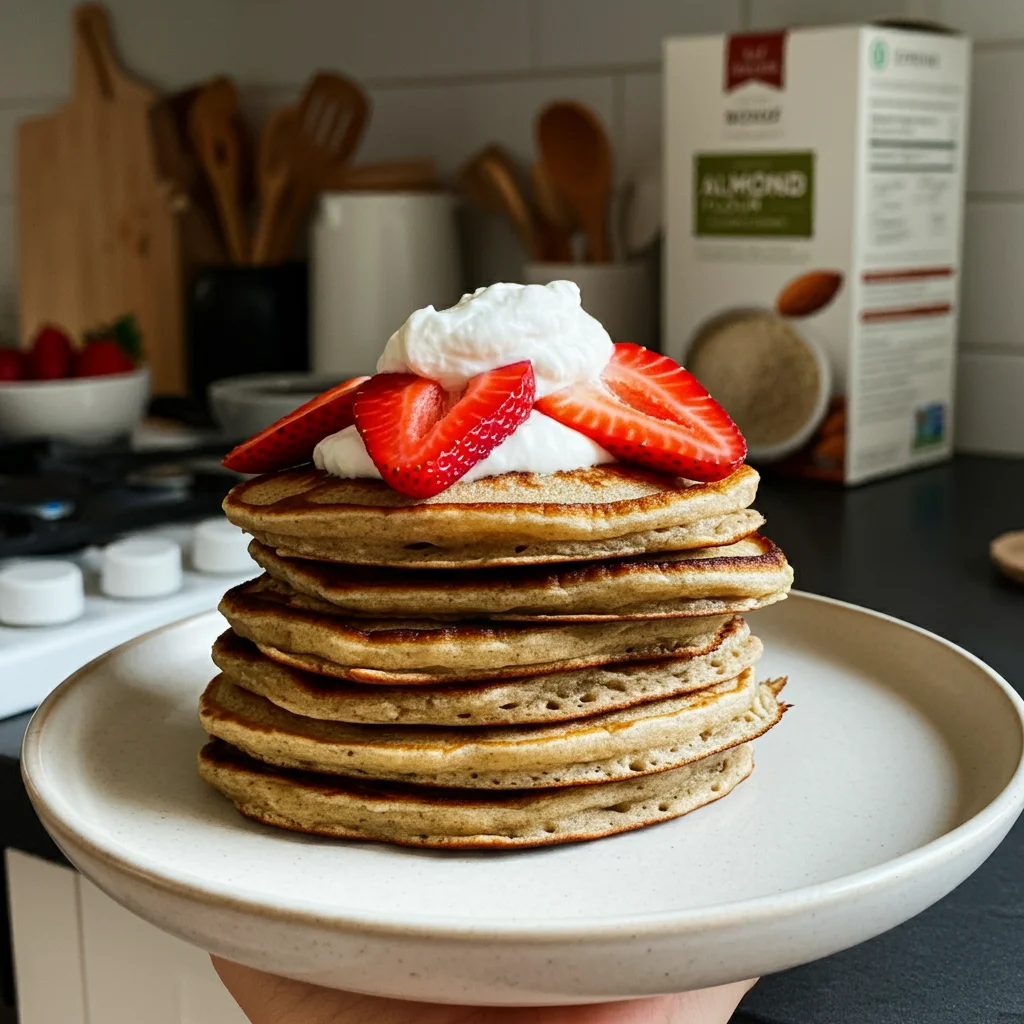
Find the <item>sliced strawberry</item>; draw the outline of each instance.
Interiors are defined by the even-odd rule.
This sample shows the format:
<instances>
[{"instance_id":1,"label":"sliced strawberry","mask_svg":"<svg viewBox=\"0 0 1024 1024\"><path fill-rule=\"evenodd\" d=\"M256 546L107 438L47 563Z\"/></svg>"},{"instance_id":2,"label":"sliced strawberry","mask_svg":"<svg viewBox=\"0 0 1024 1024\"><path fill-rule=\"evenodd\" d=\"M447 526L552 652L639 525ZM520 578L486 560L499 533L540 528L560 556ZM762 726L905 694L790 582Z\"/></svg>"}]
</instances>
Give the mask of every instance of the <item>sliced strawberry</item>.
<instances>
[{"instance_id":1,"label":"sliced strawberry","mask_svg":"<svg viewBox=\"0 0 1024 1024\"><path fill-rule=\"evenodd\" d=\"M353 404L356 392L368 377L358 377L337 385L296 409L232 450L221 462L225 467L243 473L263 473L296 465L310 460L317 443L326 436L341 430L353 423Z\"/></svg>"},{"instance_id":2,"label":"sliced strawberry","mask_svg":"<svg viewBox=\"0 0 1024 1024\"><path fill-rule=\"evenodd\" d=\"M536 409L591 438L617 458L700 481L714 481L730 475L742 462L746 454L746 442L729 416L693 376L669 358L630 343L618 343L599 383L580 383L539 399Z\"/></svg>"},{"instance_id":3,"label":"sliced strawberry","mask_svg":"<svg viewBox=\"0 0 1024 1024\"><path fill-rule=\"evenodd\" d=\"M377 374L362 385L355 400L355 421L368 453L387 483L401 493L416 499L437 495L459 479L518 428L528 417L535 399L535 381L531 362L524 361L476 375L460 395L451 395L436 382L410 374Z\"/></svg>"}]
</instances>

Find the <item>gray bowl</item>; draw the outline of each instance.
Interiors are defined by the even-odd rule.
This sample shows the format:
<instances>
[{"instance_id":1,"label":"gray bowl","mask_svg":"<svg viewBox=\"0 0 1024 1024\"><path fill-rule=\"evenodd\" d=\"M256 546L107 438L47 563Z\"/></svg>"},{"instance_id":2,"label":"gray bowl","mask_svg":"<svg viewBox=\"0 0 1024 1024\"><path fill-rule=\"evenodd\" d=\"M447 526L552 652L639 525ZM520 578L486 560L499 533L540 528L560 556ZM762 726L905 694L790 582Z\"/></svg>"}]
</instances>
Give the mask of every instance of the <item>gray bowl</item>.
<instances>
[{"instance_id":1,"label":"gray bowl","mask_svg":"<svg viewBox=\"0 0 1024 1024\"><path fill-rule=\"evenodd\" d=\"M242 439L257 433L324 391L348 379L356 374L319 375L304 373L287 374L255 374L220 380L211 384L208 389L209 404L215 419L225 436Z\"/></svg>"}]
</instances>

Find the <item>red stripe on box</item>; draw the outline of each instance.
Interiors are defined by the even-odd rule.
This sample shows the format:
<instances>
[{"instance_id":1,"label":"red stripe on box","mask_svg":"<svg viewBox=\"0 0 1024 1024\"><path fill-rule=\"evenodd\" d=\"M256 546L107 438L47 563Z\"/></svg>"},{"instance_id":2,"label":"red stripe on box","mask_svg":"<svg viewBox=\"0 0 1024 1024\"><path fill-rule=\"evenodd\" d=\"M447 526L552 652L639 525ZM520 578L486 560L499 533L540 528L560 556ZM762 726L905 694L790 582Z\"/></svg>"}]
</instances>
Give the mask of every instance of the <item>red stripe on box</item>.
<instances>
[{"instance_id":1,"label":"red stripe on box","mask_svg":"<svg viewBox=\"0 0 1024 1024\"><path fill-rule=\"evenodd\" d=\"M862 279L863 283L879 283L952 277L955 272L953 266L940 266L898 270L884 270L863 272Z\"/></svg>"},{"instance_id":2,"label":"red stripe on box","mask_svg":"<svg viewBox=\"0 0 1024 1024\"><path fill-rule=\"evenodd\" d=\"M932 305L861 311L861 322L870 323L947 315L951 313L953 308L950 303Z\"/></svg>"}]
</instances>

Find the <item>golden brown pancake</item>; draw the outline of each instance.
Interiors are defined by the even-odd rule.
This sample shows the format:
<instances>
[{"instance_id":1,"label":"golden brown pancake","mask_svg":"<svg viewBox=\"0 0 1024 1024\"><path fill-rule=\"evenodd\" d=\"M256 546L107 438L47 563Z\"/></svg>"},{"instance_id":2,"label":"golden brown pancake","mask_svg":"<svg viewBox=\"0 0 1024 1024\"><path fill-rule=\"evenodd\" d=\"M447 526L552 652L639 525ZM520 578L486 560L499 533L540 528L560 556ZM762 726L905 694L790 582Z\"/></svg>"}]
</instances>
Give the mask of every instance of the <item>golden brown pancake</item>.
<instances>
[{"instance_id":1,"label":"golden brown pancake","mask_svg":"<svg viewBox=\"0 0 1024 1024\"><path fill-rule=\"evenodd\" d=\"M420 500L405 497L378 480L343 480L308 467L259 477L235 486L223 502L228 519L268 545L291 554L356 564L445 567L593 559L732 542L756 530L762 519L757 513L743 514L754 499L759 475L744 465L727 479L713 483L694 483L635 467L615 464L548 475L517 473L457 483L436 497Z\"/></svg>"},{"instance_id":2,"label":"golden brown pancake","mask_svg":"<svg viewBox=\"0 0 1024 1024\"><path fill-rule=\"evenodd\" d=\"M266 576L228 590L218 607L236 633L254 642L268 656L296 667L357 682L385 685L428 685L494 679L510 679L572 669L682 655L696 647L703 648L707 631L720 629L733 615L588 622L495 622L482 619L448 622L426 619L359 619L331 604L298 593Z\"/></svg>"},{"instance_id":3,"label":"golden brown pancake","mask_svg":"<svg viewBox=\"0 0 1024 1024\"><path fill-rule=\"evenodd\" d=\"M200 776L234 802L240 813L259 822L289 830L341 838L389 842L398 845L452 849L518 849L600 838L669 820L725 796L750 774L754 761L750 744L740 745L678 769L602 785L499 792L455 790L366 781L277 768L251 758L217 739L204 746L198 758Z\"/></svg>"},{"instance_id":4,"label":"golden brown pancake","mask_svg":"<svg viewBox=\"0 0 1024 1024\"><path fill-rule=\"evenodd\" d=\"M698 639L676 658L571 670L518 679L433 686L386 686L352 683L291 667L264 656L255 645L228 630L213 644L213 661L233 683L261 696L295 714L319 719L368 724L475 726L517 725L566 721L692 692L736 675L755 664L763 649L760 641L751 635L743 620L738 618Z\"/></svg>"},{"instance_id":5,"label":"golden brown pancake","mask_svg":"<svg viewBox=\"0 0 1024 1024\"><path fill-rule=\"evenodd\" d=\"M760 736L778 722L785 708L776 700L785 680L757 684L752 670L697 692L574 721L540 725L496 728L360 725L299 717L236 685L222 675L212 681L200 700L200 721L206 731L255 758L277 766L331 774L449 788L520 789L602 783L675 768Z\"/></svg>"},{"instance_id":6,"label":"golden brown pancake","mask_svg":"<svg viewBox=\"0 0 1024 1024\"><path fill-rule=\"evenodd\" d=\"M297 591L364 617L434 616L442 618L482 615L492 619L530 620L555 616L583 621L589 618L644 618L744 611L772 602L787 593L794 575L781 551L767 539L757 534L730 546L567 565L507 567L501 569L408 571L285 558L254 539L249 554L273 577Z\"/></svg>"}]
</instances>

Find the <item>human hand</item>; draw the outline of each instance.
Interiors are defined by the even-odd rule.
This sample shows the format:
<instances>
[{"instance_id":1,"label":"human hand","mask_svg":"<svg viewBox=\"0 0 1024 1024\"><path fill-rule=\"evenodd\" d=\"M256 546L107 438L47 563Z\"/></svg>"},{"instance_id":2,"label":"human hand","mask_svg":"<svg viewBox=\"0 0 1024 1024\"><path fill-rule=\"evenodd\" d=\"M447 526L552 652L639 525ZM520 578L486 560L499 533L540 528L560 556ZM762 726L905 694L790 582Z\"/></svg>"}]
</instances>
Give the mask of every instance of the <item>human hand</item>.
<instances>
[{"instance_id":1,"label":"human hand","mask_svg":"<svg viewBox=\"0 0 1024 1024\"><path fill-rule=\"evenodd\" d=\"M214 957L213 964L226 987L253 1024L726 1024L745 993L754 985L751 980L700 991L634 1001L587 1006L548 1008L476 1008L415 1003L365 996L332 990L273 976Z\"/></svg>"}]
</instances>

